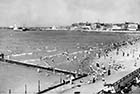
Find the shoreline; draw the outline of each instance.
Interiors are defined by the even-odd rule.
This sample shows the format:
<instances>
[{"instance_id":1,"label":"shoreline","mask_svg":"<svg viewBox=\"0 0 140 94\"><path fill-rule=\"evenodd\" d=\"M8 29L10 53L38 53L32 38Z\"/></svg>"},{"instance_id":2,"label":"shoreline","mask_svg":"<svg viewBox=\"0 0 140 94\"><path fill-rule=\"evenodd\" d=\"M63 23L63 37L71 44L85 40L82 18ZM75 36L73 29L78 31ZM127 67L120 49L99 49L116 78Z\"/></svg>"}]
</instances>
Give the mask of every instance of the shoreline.
<instances>
[{"instance_id":1,"label":"shoreline","mask_svg":"<svg viewBox=\"0 0 140 94\"><path fill-rule=\"evenodd\" d=\"M134 47L135 45L140 43L140 38L137 38L132 41L134 41L136 42L132 45L131 44L127 45L121 47L120 49L125 48L125 50L127 46L128 48L130 46L132 50L133 45ZM123 70L119 70L113 73L116 73L114 75L119 73L120 72L124 73L122 72L129 71L132 69L127 68ZM108 54L116 53L116 51L115 53L116 49L112 51ZM70 91L71 91L71 90L68 90L69 91L65 90L67 92L63 92L63 94L65 94L69 92ZM82 92L84 91L80 89L81 91L81 94L85 94L83 93ZM75 87L74 89L70 88L72 89L72 91L75 90ZM126 75L128 74L124 74L124 76ZM125 51L126 53L128 52L126 51ZM103 57L102 57L100 58L105 58ZM129 66L128 64L127 67ZM84 86L83 87L87 88ZM120 78L122 78L121 76ZM82 88L82 84L81 86ZM88 88L88 86L86 87ZM93 94L93 92L91 93ZM73 93L69 93L71 94ZM137 43L136 41L137 40ZM97 61L98 61L98 60L97 59ZM124 61L125 61L125 60L124 59ZM107 63L107 62L106 61L106 63ZM139 65L140 67L140 64ZM135 68L134 67L134 69L135 69ZM125 70L126 71L124 71L124 70ZM130 72L128 72L128 73L129 73ZM107 75L107 77L108 77L108 76ZM99 79L99 81L100 81L100 80ZM97 82L98 82L98 81L97 80ZM90 85L90 84L89 83L89 85ZM96 87L96 86L95 85L95 87ZM97 85L97 87L98 87L98 86ZM78 88L78 90L79 90L79 89ZM90 93L89 92L89 94L90 94Z\"/></svg>"},{"instance_id":2,"label":"shoreline","mask_svg":"<svg viewBox=\"0 0 140 94\"><path fill-rule=\"evenodd\" d=\"M21 33L25 32L23 33L32 32L43 32L47 31L45 32L50 31L51 32L52 31L56 31L61 32L59 31L73 32L77 32L90 33L122 33L126 34L124 33L129 34L140 34L140 30L134 31L136 30L113 30L115 31L111 30L107 31L108 30L76 30L62 29L58 29L54 30L56 29L52 30L54 29L42 30L37 30L39 29L35 30L31 30L23 31L18 31L18 30L14 32L18 32L16 33L20 32L18 33L23 32ZM9 31L7 30L13 31L15 30L9 29L0 29L0 30Z\"/></svg>"},{"instance_id":3,"label":"shoreline","mask_svg":"<svg viewBox=\"0 0 140 94\"><path fill-rule=\"evenodd\" d=\"M22 54L19 53L17 56L19 55L24 56L25 53L20 53ZM30 55L32 53L28 52L25 54L29 55L28 58ZM74 55L75 55L75 53L71 54ZM73 67L74 65L73 64L75 63L72 63ZM88 50L90 49L86 49L84 50ZM68 66L69 69L69 65L65 65ZM69 63L64 63L67 64ZM125 40L126 40L126 39L125 38ZM85 45L85 47L86 47L86 46ZM33 63L34 63L34 62L33 61ZM60 66L61 66L61 65L60 64ZM59 80L59 77L58 78Z\"/></svg>"}]
</instances>

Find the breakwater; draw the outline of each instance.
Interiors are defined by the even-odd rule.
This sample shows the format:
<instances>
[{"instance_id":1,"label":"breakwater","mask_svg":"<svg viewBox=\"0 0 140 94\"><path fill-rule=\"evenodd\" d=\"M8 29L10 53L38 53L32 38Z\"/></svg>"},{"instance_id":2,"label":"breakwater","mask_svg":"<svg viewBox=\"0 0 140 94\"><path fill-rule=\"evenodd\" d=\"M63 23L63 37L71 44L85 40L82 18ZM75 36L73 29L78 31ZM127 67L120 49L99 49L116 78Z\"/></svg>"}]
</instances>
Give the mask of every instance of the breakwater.
<instances>
[{"instance_id":1,"label":"breakwater","mask_svg":"<svg viewBox=\"0 0 140 94\"><path fill-rule=\"evenodd\" d=\"M76 75L81 76L81 74L76 74L76 73L65 70L57 69L59 68L45 67L37 65L29 64L28 64L17 61L5 59L0 58L0 61L12 64L15 64L24 66L28 67L37 68L49 71L54 72L62 73L71 75L75 76Z\"/></svg>"},{"instance_id":2,"label":"breakwater","mask_svg":"<svg viewBox=\"0 0 140 94\"><path fill-rule=\"evenodd\" d=\"M53 86L41 91L36 93L37 94L42 94L47 92L56 88L67 84L70 83L70 80L62 83L56 84L58 85ZM87 76L89 76L85 74L83 75L78 77L72 80L73 81L75 81Z\"/></svg>"}]
</instances>

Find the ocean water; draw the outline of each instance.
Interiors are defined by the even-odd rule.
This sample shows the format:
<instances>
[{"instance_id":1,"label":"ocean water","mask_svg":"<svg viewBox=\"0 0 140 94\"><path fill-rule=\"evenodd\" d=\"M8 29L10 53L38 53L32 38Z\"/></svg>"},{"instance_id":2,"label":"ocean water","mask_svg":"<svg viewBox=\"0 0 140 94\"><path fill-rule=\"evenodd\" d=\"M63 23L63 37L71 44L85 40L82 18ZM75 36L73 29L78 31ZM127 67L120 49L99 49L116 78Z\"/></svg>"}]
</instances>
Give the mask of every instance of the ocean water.
<instances>
[{"instance_id":1,"label":"ocean water","mask_svg":"<svg viewBox=\"0 0 140 94\"><path fill-rule=\"evenodd\" d=\"M102 33L92 33L80 32L60 31L37 31L21 32L17 32L10 30L0 30L0 52L4 53L6 56L6 58L22 61L26 63L30 63L34 64L45 65L44 61L40 62L40 57L51 56L49 57L53 56L54 62L50 60L46 61L52 66L57 67L63 69L69 70L73 70L77 69L81 58L83 56L82 51L86 50L87 47L100 48L102 48L112 42L117 42L125 40L127 40L129 36L130 37L140 36L135 34L117 33L106 32ZM37 74L36 70L24 67L21 67L17 65L12 65L8 64L4 63L6 64L1 64L0 73L0 84L4 84L1 87L0 92L3 91L8 92L8 89L12 89L13 92L24 92L24 85L27 84L28 86L28 91L30 88L31 92L33 91L37 91L37 80L41 80L42 85L41 89L43 89L47 88L50 84L51 83L58 82L60 77L56 75L49 76L46 76L46 72L38 73ZM68 51L70 55L70 59L73 55L77 57L79 59L72 62L68 62L66 59L66 56L61 55L61 53L67 51ZM49 80L52 79L51 81Z\"/></svg>"},{"instance_id":2,"label":"ocean water","mask_svg":"<svg viewBox=\"0 0 140 94\"><path fill-rule=\"evenodd\" d=\"M0 52L2 52L8 57L6 58L22 61L26 63L32 63L42 65L46 65L48 64L52 66L64 69L71 69L73 70L74 69L69 66L73 67L75 66L74 70L75 69L77 68L77 65L80 60L83 56L82 52L88 48L89 47L96 49L102 48L109 44L113 42L117 42L125 40L127 40L129 36L130 37L136 36L136 33L134 36L133 34L129 35L126 33L120 33L102 32L103 33L97 32L89 32L91 33L85 32L78 32L72 31L74 32L68 31L36 31L20 32L9 30L1 30L0 33ZM79 61L72 61L76 63L65 63L70 61L67 61L67 57L61 54L64 52L67 52L71 54L69 57L70 59L74 56L78 56L77 57ZM47 60L47 64L42 61L43 62L39 62L41 57L48 57L53 57L53 63L51 58L51 60Z\"/></svg>"}]
</instances>

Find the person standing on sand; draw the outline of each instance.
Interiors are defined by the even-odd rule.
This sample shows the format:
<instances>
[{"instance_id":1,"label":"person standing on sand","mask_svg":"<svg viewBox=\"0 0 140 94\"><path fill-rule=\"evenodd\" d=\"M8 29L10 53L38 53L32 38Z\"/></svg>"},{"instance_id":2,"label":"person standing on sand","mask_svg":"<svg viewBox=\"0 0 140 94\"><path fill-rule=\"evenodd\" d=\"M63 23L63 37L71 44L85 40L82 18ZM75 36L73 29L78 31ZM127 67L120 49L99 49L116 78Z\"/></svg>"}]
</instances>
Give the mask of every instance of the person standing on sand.
<instances>
[{"instance_id":1,"label":"person standing on sand","mask_svg":"<svg viewBox=\"0 0 140 94\"><path fill-rule=\"evenodd\" d=\"M42 55L41 57L40 55L40 61L44 60L43 59Z\"/></svg>"},{"instance_id":2,"label":"person standing on sand","mask_svg":"<svg viewBox=\"0 0 140 94\"><path fill-rule=\"evenodd\" d=\"M119 51L116 51L116 55L119 55Z\"/></svg>"},{"instance_id":3,"label":"person standing on sand","mask_svg":"<svg viewBox=\"0 0 140 94\"><path fill-rule=\"evenodd\" d=\"M99 53L96 53L97 58L99 59L101 56L101 52L97 52Z\"/></svg>"},{"instance_id":4,"label":"person standing on sand","mask_svg":"<svg viewBox=\"0 0 140 94\"><path fill-rule=\"evenodd\" d=\"M106 81L104 77L102 77L103 86L107 85L106 84Z\"/></svg>"},{"instance_id":5,"label":"person standing on sand","mask_svg":"<svg viewBox=\"0 0 140 94\"><path fill-rule=\"evenodd\" d=\"M127 53L127 56L129 56L129 53Z\"/></svg>"},{"instance_id":6,"label":"person standing on sand","mask_svg":"<svg viewBox=\"0 0 140 94\"><path fill-rule=\"evenodd\" d=\"M96 63L97 71L101 70L100 69L100 67L99 63Z\"/></svg>"},{"instance_id":7,"label":"person standing on sand","mask_svg":"<svg viewBox=\"0 0 140 94\"><path fill-rule=\"evenodd\" d=\"M103 70L107 70L106 69L104 65L103 63L101 66L102 71Z\"/></svg>"},{"instance_id":8,"label":"person standing on sand","mask_svg":"<svg viewBox=\"0 0 140 94\"><path fill-rule=\"evenodd\" d=\"M92 83L95 83L96 79L96 76L94 74L92 77Z\"/></svg>"},{"instance_id":9,"label":"person standing on sand","mask_svg":"<svg viewBox=\"0 0 140 94\"><path fill-rule=\"evenodd\" d=\"M121 52L123 53L123 56L125 56L125 52Z\"/></svg>"},{"instance_id":10,"label":"person standing on sand","mask_svg":"<svg viewBox=\"0 0 140 94\"><path fill-rule=\"evenodd\" d=\"M96 67L100 67L99 63L97 61L96 66Z\"/></svg>"},{"instance_id":11,"label":"person standing on sand","mask_svg":"<svg viewBox=\"0 0 140 94\"><path fill-rule=\"evenodd\" d=\"M107 71L106 72L106 68L102 63L101 68L103 70L102 75L104 77Z\"/></svg>"},{"instance_id":12,"label":"person standing on sand","mask_svg":"<svg viewBox=\"0 0 140 94\"><path fill-rule=\"evenodd\" d=\"M89 67L89 68L92 73L93 69L92 65L89 66Z\"/></svg>"},{"instance_id":13,"label":"person standing on sand","mask_svg":"<svg viewBox=\"0 0 140 94\"><path fill-rule=\"evenodd\" d=\"M111 74L111 70L109 68L108 70L108 76L112 75Z\"/></svg>"},{"instance_id":14,"label":"person standing on sand","mask_svg":"<svg viewBox=\"0 0 140 94\"><path fill-rule=\"evenodd\" d=\"M135 60L134 66L137 67L137 61Z\"/></svg>"}]
</instances>

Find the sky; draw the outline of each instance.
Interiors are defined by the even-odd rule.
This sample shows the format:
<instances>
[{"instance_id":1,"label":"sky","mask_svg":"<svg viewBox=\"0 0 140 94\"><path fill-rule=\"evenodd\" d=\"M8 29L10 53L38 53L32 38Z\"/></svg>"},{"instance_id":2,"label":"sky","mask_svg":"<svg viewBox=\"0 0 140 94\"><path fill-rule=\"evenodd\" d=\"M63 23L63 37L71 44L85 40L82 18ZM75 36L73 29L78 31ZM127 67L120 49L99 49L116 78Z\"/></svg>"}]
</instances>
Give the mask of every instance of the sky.
<instances>
[{"instance_id":1,"label":"sky","mask_svg":"<svg viewBox=\"0 0 140 94\"><path fill-rule=\"evenodd\" d=\"M0 0L0 26L9 26L15 24L19 25L20 26L41 26L60 25L69 25L76 22L98 22L96 21L103 22L109 22L116 23L128 21L133 22L140 22L140 11L139 13L140 5L140 0Z\"/></svg>"}]
</instances>

